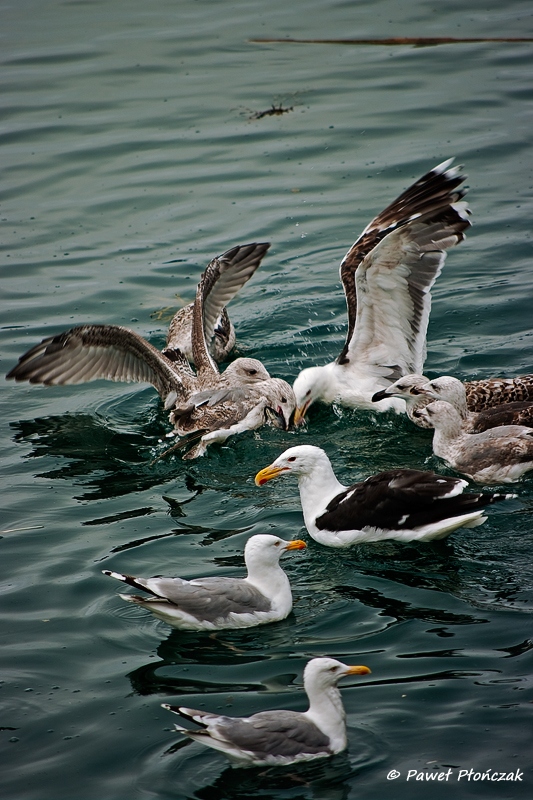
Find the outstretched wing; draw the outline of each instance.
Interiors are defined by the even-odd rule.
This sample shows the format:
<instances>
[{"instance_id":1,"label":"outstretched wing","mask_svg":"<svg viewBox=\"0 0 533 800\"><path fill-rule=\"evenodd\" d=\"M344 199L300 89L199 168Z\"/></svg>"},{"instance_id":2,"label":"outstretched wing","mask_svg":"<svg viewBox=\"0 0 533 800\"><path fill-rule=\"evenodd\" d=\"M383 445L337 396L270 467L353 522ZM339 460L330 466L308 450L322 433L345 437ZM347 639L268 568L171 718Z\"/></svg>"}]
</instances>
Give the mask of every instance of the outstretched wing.
<instances>
[{"instance_id":1,"label":"outstretched wing","mask_svg":"<svg viewBox=\"0 0 533 800\"><path fill-rule=\"evenodd\" d=\"M442 267L445 256L432 267L428 264L429 259L406 286L405 280L414 266L413 247L408 263L404 264L405 256L401 249L412 239L415 243L422 230L411 226L416 222L420 225L422 219L434 224L440 220L452 226L457 237L446 246L451 247L463 238L462 232L469 226L465 204L459 202L466 190L458 188L467 177L460 173L460 167L451 168L451 159L437 166L417 181L396 199L369 224L345 256L340 267L340 274L346 297L348 316L348 332L344 347L337 360L339 364L346 364L355 351L354 336L357 316L362 311L359 307L359 292L364 291L365 285L373 280L376 301L390 302L391 295L403 289L404 311L409 311L414 302L420 305L421 295L428 292ZM411 234L402 239L398 235L402 229L411 229ZM386 240L389 246L378 250L378 245ZM423 321L424 314L419 314L418 324ZM369 267L375 268L364 278ZM408 275L401 279L407 268ZM398 248L395 258L393 248ZM427 227L425 233L432 234ZM408 296L414 294L413 300Z\"/></svg>"},{"instance_id":2,"label":"outstretched wing","mask_svg":"<svg viewBox=\"0 0 533 800\"><path fill-rule=\"evenodd\" d=\"M207 278L204 287L203 329L207 347L217 361L223 360L235 343L235 332L225 307L254 273L271 244L267 243L252 243L234 247L212 261L205 270ZM166 349L179 348L189 360L193 361L192 342L193 302L178 311L172 320L169 328Z\"/></svg>"},{"instance_id":3,"label":"outstretched wing","mask_svg":"<svg viewBox=\"0 0 533 800\"><path fill-rule=\"evenodd\" d=\"M127 382L146 382L153 385L167 405L168 400L186 393L187 376L179 373L173 363L139 335L122 326L104 325L89 325L76 327L52 337L47 338L20 357L18 364L8 373L7 378L50 385L78 384L100 379Z\"/></svg>"},{"instance_id":4,"label":"outstretched wing","mask_svg":"<svg viewBox=\"0 0 533 800\"><path fill-rule=\"evenodd\" d=\"M208 347L214 335L217 322L221 316L224 323L224 308L251 277L259 266L271 243L252 243L234 247L227 251L210 262L204 273L203 306L204 332Z\"/></svg>"},{"instance_id":5,"label":"outstretched wing","mask_svg":"<svg viewBox=\"0 0 533 800\"><path fill-rule=\"evenodd\" d=\"M469 226L467 206L463 203L457 203L418 217L390 233L376 245L357 268L355 279L357 295L357 318L352 337L339 362L391 368L391 380L396 380L401 374L422 373L426 352L426 336L431 306L431 290L443 267L448 249L462 240L464 230Z\"/></svg>"}]
</instances>

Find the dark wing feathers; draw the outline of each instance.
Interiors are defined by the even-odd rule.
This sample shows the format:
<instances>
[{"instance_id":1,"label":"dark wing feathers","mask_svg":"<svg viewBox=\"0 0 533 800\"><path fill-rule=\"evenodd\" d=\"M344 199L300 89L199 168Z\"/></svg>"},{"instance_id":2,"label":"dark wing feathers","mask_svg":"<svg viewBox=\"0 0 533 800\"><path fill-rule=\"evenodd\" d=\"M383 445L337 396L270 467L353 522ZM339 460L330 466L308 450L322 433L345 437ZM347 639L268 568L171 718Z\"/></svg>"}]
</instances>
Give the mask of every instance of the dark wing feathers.
<instances>
[{"instance_id":1,"label":"dark wing feathers","mask_svg":"<svg viewBox=\"0 0 533 800\"><path fill-rule=\"evenodd\" d=\"M56 336L47 338L20 357L18 364L6 376L19 381L27 380L32 383L41 383L47 385L78 384L98 379L128 382L146 382L152 384L164 400L171 391L180 394L185 391L184 383L173 363L136 333L122 326L104 325L87 325L73 328Z\"/></svg>"},{"instance_id":2,"label":"dark wing feathers","mask_svg":"<svg viewBox=\"0 0 533 800\"><path fill-rule=\"evenodd\" d=\"M432 218L456 225L457 220L452 221L451 216L461 216L452 210L450 205L457 202L465 195L465 190L457 188L464 182L466 176L459 173L460 168L450 168L451 160L429 171L405 191L385 209L372 220L346 254L340 266L340 274L346 297L348 316L348 330L345 345L338 359L338 363L344 364L354 330L357 312L357 295L355 275L357 269L367 255L389 234L423 217L429 222ZM469 224L463 218L464 225L459 224L458 237L454 243L463 238L462 232Z\"/></svg>"},{"instance_id":3,"label":"dark wing feathers","mask_svg":"<svg viewBox=\"0 0 533 800\"><path fill-rule=\"evenodd\" d=\"M511 378L497 378L468 382L464 382L467 398L467 403L469 410L478 412L500 404L517 401L533 401L533 373Z\"/></svg>"},{"instance_id":4,"label":"dark wing feathers","mask_svg":"<svg viewBox=\"0 0 533 800\"><path fill-rule=\"evenodd\" d=\"M480 433L492 428L507 425L521 425L529 427L533 427L533 400L527 400L504 403L490 407L478 413L469 432L472 433Z\"/></svg>"},{"instance_id":5,"label":"dark wing feathers","mask_svg":"<svg viewBox=\"0 0 533 800\"><path fill-rule=\"evenodd\" d=\"M371 477L363 482L349 487L334 498L323 513L316 520L317 527L322 530L361 530L367 527L374 527L386 530L414 529L420 526L474 511L500 499L504 499L505 495L485 493L457 494L452 497L445 497L454 491L459 492L462 480L429 472L405 469L387 471Z\"/></svg>"}]
</instances>

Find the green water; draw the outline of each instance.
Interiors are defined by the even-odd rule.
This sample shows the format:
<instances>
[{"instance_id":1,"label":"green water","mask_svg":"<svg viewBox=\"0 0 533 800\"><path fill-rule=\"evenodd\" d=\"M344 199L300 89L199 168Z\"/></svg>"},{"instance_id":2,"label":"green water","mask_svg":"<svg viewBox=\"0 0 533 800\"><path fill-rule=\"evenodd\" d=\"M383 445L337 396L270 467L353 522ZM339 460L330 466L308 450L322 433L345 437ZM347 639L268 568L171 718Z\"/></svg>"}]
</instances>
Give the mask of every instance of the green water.
<instances>
[{"instance_id":1,"label":"green water","mask_svg":"<svg viewBox=\"0 0 533 800\"><path fill-rule=\"evenodd\" d=\"M371 544L340 553L319 546L305 534L296 485L287 479L257 489L252 477L289 445L312 442L327 449L340 480L348 482L394 466L443 469L431 454L430 437L402 419L313 406L306 430L289 433L267 428L235 438L194 463L172 458L150 465L170 425L153 389L99 382L82 386L46 388L4 381L2 419L1 657L4 698L2 796L11 800L343 799L426 798L426 784L407 779L408 770L453 772L429 789L435 798L525 798L531 796L531 650L533 477L516 484L517 499L493 508L484 527L458 532L441 544ZM451 253L435 289L428 339L427 372L468 378L519 374L533 370L531 203L531 71L533 44L463 44L422 48L250 43L250 38L371 38L396 36L511 37L533 35L531 9L524 3L329 2L222 2L215 0L76 2L23 0L0 4L2 15L2 274L1 368L4 375L27 348L48 336L85 321L128 325L160 347L168 324L156 313L192 300L199 274L210 258L237 243L268 240L273 244L260 270L231 305L241 353L261 358L271 373L292 381L302 367L335 358L344 342L345 305L338 278L338 262L369 219L423 172L451 155L466 167L474 225L465 243ZM282 770L233 770L222 755L179 738L161 701L241 714L275 708L304 709L301 672L309 658L320 654L369 665L373 674L344 682L350 749L336 758ZM120 600L102 568L143 575L243 575L242 550L247 537L260 531L308 539L309 548L284 559L295 597L294 614L278 625L211 636L180 633ZM525 774L522 781L490 783L457 778L460 769ZM250 118L274 104L293 109L285 114Z\"/></svg>"}]
</instances>

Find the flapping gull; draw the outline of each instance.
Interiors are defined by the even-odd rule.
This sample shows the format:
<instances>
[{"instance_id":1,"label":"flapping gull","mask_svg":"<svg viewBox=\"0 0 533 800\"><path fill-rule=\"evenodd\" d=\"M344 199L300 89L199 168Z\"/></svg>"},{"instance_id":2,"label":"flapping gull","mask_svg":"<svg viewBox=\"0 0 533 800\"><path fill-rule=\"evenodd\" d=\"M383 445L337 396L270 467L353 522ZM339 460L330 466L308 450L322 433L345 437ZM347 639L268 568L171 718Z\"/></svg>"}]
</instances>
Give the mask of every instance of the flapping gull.
<instances>
[{"instance_id":1,"label":"flapping gull","mask_svg":"<svg viewBox=\"0 0 533 800\"><path fill-rule=\"evenodd\" d=\"M175 446L179 448L194 443L185 458L195 458L204 454L208 445L214 442L224 442L230 435L257 428L268 422L270 413L282 428L288 429L296 404L294 394L290 385L281 379L271 378L261 362L252 383L249 376L241 381L233 380L228 384L224 377L232 365L226 371L221 378L216 364L208 350L204 330L205 311L213 284L210 273L207 269L198 285L193 311L192 348L199 386L199 390L188 397L185 403L177 402L170 416L179 436L186 438Z\"/></svg>"},{"instance_id":2,"label":"flapping gull","mask_svg":"<svg viewBox=\"0 0 533 800\"><path fill-rule=\"evenodd\" d=\"M419 375L407 375L399 379L389 387L376 393L372 401L377 402L389 397L399 397L405 399L407 416L420 427L428 428L432 427L429 417L421 412L426 405L434 400L443 400L452 404L460 414L465 432L478 433L494 427L513 424L533 426L533 382L531 399L517 400L513 402L505 402L506 398L513 388L523 395L525 393L524 382L530 376L520 376L514 379L494 379L464 383L451 376L442 376L430 381L427 377ZM492 395L493 405L489 405L490 389L492 385L498 386L500 390ZM482 403L476 402L480 396L484 399ZM508 391L501 391L504 386ZM479 404L484 408L478 409Z\"/></svg>"},{"instance_id":3,"label":"flapping gull","mask_svg":"<svg viewBox=\"0 0 533 800\"><path fill-rule=\"evenodd\" d=\"M288 449L271 464L256 475L255 482L259 486L285 473L292 473L297 476L305 524L310 535L321 544L333 547L347 547L354 544L392 539L403 541L427 541L444 538L459 527L474 527L485 521L483 510L486 505L513 496L490 493L462 494L468 484L464 480L411 469L397 469L377 474L349 487L342 485L335 476L329 459L324 451L314 446L304 445Z\"/></svg>"},{"instance_id":4,"label":"flapping gull","mask_svg":"<svg viewBox=\"0 0 533 800\"><path fill-rule=\"evenodd\" d=\"M129 382L146 382L152 384L161 397L177 430L187 426L187 433L218 431L214 441L222 441L233 433L257 427L266 421L267 408L280 417L283 427L288 427L295 402L291 387L278 379L272 379L263 364L256 359L239 358L232 362L221 375L209 351L205 332L207 315L212 314L210 299L221 277L228 274L220 269L221 257L209 263L199 283L193 311L192 349L197 370L195 375L184 355L178 350L168 348L162 353L136 333L122 326L102 325L89 325L77 327L53 337L49 337L23 355L6 377L49 385L77 384L99 379ZM219 297L214 310L220 305L220 296L227 297L227 292L218 292ZM240 248L230 251L236 260ZM197 425L192 426L191 412ZM197 455L206 450L199 446Z\"/></svg>"},{"instance_id":5,"label":"flapping gull","mask_svg":"<svg viewBox=\"0 0 533 800\"><path fill-rule=\"evenodd\" d=\"M215 361L219 362L225 360L235 345L235 331L225 307L256 271L270 246L270 243L254 243L232 248L211 262L210 277L211 286L204 310L204 333L209 350ZM178 311L171 320L164 352L179 350L189 361L194 362L191 339L194 301Z\"/></svg>"},{"instance_id":6,"label":"flapping gull","mask_svg":"<svg viewBox=\"0 0 533 800\"><path fill-rule=\"evenodd\" d=\"M298 540L286 541L268 534L251 536L245 545L244 556L248 576L244 579L220 577L197 578L190 581L179 578L139 578L106 570L102 573L148 593L148 597L136 595L120 594L123 599L148 609L157 617L174 627L182 630L213 631L222 629L250 627L280 620L288 616L292 609L292 596L289 580L278 562L284 552L306 548L305 542Z\"/></svg>"},{"instance_id":7,"label":"flapping gull","mask_svg":"<svg viewBox=\"0 0 533 800\"><path fill-rule=\"evenodd\" d=\"M431 289L443 266L448 249L459 243L470 224L466 202L460 202L465 193L460 187L465 178L448 160L433 169L409 188L370 223L342 260L340 271L348 309L348 333L343 350L335 361L323 366L304 369L297 377L293 386L298 406L294 421L299 422L313 401L334 402L353 407L372 408L372 397L375 392L388 386L403 374L421 373L426 353L426 335L431 303ZM401 400L391 398L379 404L376 410L406 410Z\"/></svg>"},{"instance_id":8,"label":"flapping gull","mask_svg":"<svg viewBox=\"0 0 533 800\"><path fill-rule=\"evenodd\" d=\"M421 413L427 414L434 429L433 442L433 452L450 466L478 483L487 484L515 482L526 472L533 470L533 429L519 425L506 425L475 434L465 432L460 414L451 404L441 400L430 402Z\"/></svg>"},{"instance_id":9,"label":"flapping gull","mask_svg":"<svg viewBox=\"0 0 533 800\"><path fill-rule=\"evenodd\" d=\"M80 326L46 339L25 353L6 377L49 385L74 384L100 379L128 382L148 382L154 386L169 408L173 403L166 400L173 390L178 397L203 388L190 384L189 378L192 373L186 368L185 359L193 360L192 345L192 310L187 312L188 323L177 325L180 331L179 335L170 331L166 347L162 353L136 333L122 326L108 325L90 325ZM202 325L207 350L215 335L216 321L224 306L256 269L269 246L268 242L235 247L210 262L202 277L205 290ZM264 379L269 377L265 369L262 375L256 375L254 379ZM178 341L184 349L178 348Z\"/></svg>"},{"instance_id":10,"label":"flapping gull","mask_svg":"<svg viewBox=\"0 0 533 800\"><path fill-rule=\"evenodd\" d=\"M202 727L193 730L176 725L178 731L207 746L222 752L237 766L274 765L280 766L329 756L343 751L347 747L346 716L337 683L343 677L350 675L365 675L371 672L367 666L348 666L333 658L314 658L306 665L303 676L304 686L309 702L309 710L302 712L285 710L263 711L248 717L232 717L184 707L161 704L167 709Z\"/></svg>"}]
</instances>

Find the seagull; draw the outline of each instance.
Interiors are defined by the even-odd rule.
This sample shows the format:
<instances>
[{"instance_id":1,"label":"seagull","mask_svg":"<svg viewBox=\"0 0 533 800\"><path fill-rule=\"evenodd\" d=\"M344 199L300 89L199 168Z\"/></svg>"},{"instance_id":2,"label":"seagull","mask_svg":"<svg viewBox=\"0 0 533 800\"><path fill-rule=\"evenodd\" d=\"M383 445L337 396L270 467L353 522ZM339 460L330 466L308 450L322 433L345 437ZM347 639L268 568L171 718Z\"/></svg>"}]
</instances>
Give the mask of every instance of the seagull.
<instances>
[{"instance_id":1,"label":"seagull","mask_svg":"<svg viewBox=\"0 0 533 800\"><path fill-rule=\"evenodd\" d=\"M408 417L415 424L419 427L428 429L432 427L430 421L426 415L420 413L423 408L431 401L426 394L422 393L422 388L427 384L429 380L426 376L417 374L409 374L403 376L386 388L375 393L372 398L372 402L377 403L393 397L400 398L405 401L405 410Z\"/></svg>"},{"instance_id":2,"label":"seagull","mask_svg":"<svg viewBox=\"0 0 533 800\"><path fill-rule=\"evenodd\" d=\"M281 379L271 377L264 366L259 361L253 375L242 375L240 381L233 379L229 382L223 378L231 367L243 359L236 359L221 377L216 364L208 349L204 331L205 310L208 306L213 279L207 269L198 285L193 311L192 348L199 390L190 395L184 404L177 402L170 415L177 434L184 439L176 445L177 449L197 441L184 457L189 459L198 457L204 454L208 445L214 442L222 443L233 434L256 429L272 419L285 430L289 428L296 405L294 393L289 384Z\"/></svg>"},{"instance_id":3,"label":"seagull","mask_svg":"<svg viewBox=\"0 0 533 800\"><path fill-rule=\"evenodd\" d=\"M6 378L48 385L79 384L98 379L128 382L148 382L158 391L177 433L186 429L187 434L204 435L216 431L214 437L196 445L188 458L203 454L209 441L223 441L234 433L256 428L268 421L268 413L272 413L284 428L288 428L296 404L292 389L286 382L271 378L264 365L255 358L236 358L221 375L210 351L205 329L211 325L212 305L210 301L213 292L219 296L214 311L229 292L217 291L219 281L225 282L229 271L221 268L227 254L211 261L200 279L193 309L191 344L196 370L192 370L186 357L179 349L166 348L163 353L134 332L122 326L106 325L90 325L80 326L46 339L23 355L16 366L8 373ZM233 248L228 264L238 262L239 248ZM246 252L256 245L244 245ZM262 250L268 245L257 245Z\"/></svg>"},{"instance_id":4,"label":"seagull","mask_svg":"<svg viewBox=\"0 0 533 800\"><path fill-rule=\"evenodd\" d=\"M184 707L162 704L162 707L200 725L200 729L188 729L176 724L176 730L205 745L222 752L237 766L244 767L272 765L279 766L326 757L343 751L347 748L346 716L337 682L342 678L351 675L366 675L372 671L366 666L349 666L333 658L321 657L312 659L307 663L303 675L304 688L309 700L309 709L304 712L285 710L262 711L249 717L232 717Z\"/></svg>"},{"instance_id":5,"label":"seagull","mask_svg":"<svg viewBox=\"0 0 533 800\"><path fill-rule=\"evenodd\" d=\"M401 541L427 541L444 538L459 527L475 527L487 520L482 511L486 505L515 495L486 493L463 494L467 481L430 472L407 469L396 469L380 473L348 487L344 486L337 480L328 457L324 451L316 446L303 445L290 448L284 452L269 466L256 473L255 484L260 486L284 473L292 473L297 476L305 525L311 537L323 545L340 548L362 543L393 539Z\"/></svg>"},{"instance_id":6,"label":"seagull","mask_svg":"<svg viewBox=\"0 0 533 800\"><path fill-rule=\"evenodd\" d=\"M103 569L104 574L148 593L148 597L125 594L120 595L123 599L148 609L158 618L178 629L193 631L215 631L223 629L250 627L281 620L287 617L292 609L292 596L289 580L279 564L280 558L285 552L304 549L307 545L301 540L286 541L270 534L257 534L248 539L243 553L248 575L244 579L221 577L196 578L190 581L179 578L138 578Z\"/></svg>"},{"instance_id":7,"label":"seagull","mask_svg":"<svg viewBox=\"0 0 533 800\"><path fill-rule=\"evenodd\" d=\"M171 413L178 439L177 443L163 454L176 450L182 450L192 446L183 456L186 461L204 455L209 445L215 443L223 444L230 436L250 430L254 430L268 423L285 430L289 429L296 403L292 387L284 380L277 378L269 378L249 385L224 387L216 391L201 392L193 395L187 405L186 410L176 409Z\"/></svg>"},{"instance_id":8,"label":"seagull","mask_svg":"<svg viewBox=\"0 0 533 800\"><path fill-rule=\"evenodd\" d=\"M427 428L432 427L429 417L421 412L432 400L443 400L452 404L460 414L464 431L471 433L477 433L503 425L516 424L533 427L533 382L531 399L519 400L505 402L507 393L501 390L493 394L494 405L488 405L488 386L496 384L500 387L503 382L509 391L513 381L523 381L529 376L521 376L514 379L494 379L464 383L452 376L442 376L430 381L427 377L415 374L402 377L389 387L376 393L372 401L377 402L389 397L400 397L405 400L407 416L419 427ZM480 395L483 399L481 405L476 402ZM479 405L484 407L478 410L470 410ZM513 385L515 389L519 387L519 383Z\"/></svg>"},{"instance_id":9,"label":"seagull","mask_svg":"<svg viewBox=\"0 0 533 800\"><path fill-rule=\"evenodd\" d=\"M466 180L459 167L451 167L451 159L437 166L412 185L369 224L345 256L339 269L346 297L348 316L348 331L345 345L336 360L324 366L314 366L301 371L293 385L297 402L295 424L299 423L314 400L365 409L406 411L404 402L393 397L373 406L372 396L406 374L422 372L426 353L426 336L431 304L431 289L444 264L448 249L461 242L470 223L468 205L461 200L466 190L458 187Z\"/></svg>"},{"instance_id":10,"label":"seagull","mask_svg":"<svg viewBox=\"0 0 533 800\"><path fill-rule=\"evenodd\" d=\"M533 469L533 428L517 425L507 425L489 429L481 433L473 434L464 431L462 418L457 410L449 403L443 400L430 402L421 413L427 415L434 429L433 442L433 452L454 469L480 484L509 483L517 481L523 474Z\"/></svg>"},{"instance_id":11,"label":"seagull","mask_svg":"<svg viewBox=\"0 0 533 800\"><path fill-rule=\"evenodd\" d=\"M225 361L234 346L236 338L234 327L225 307L256 271L269 248L271 243L253 243L234 247L215 259L209 264L212 286L204 312L204 332L210 353L216 362ZM178 349L189 361L194 363L192 347L193 302L179 310L174 316L170 324L164 353L168 354Z\"/></svg>"}]
</instances>

